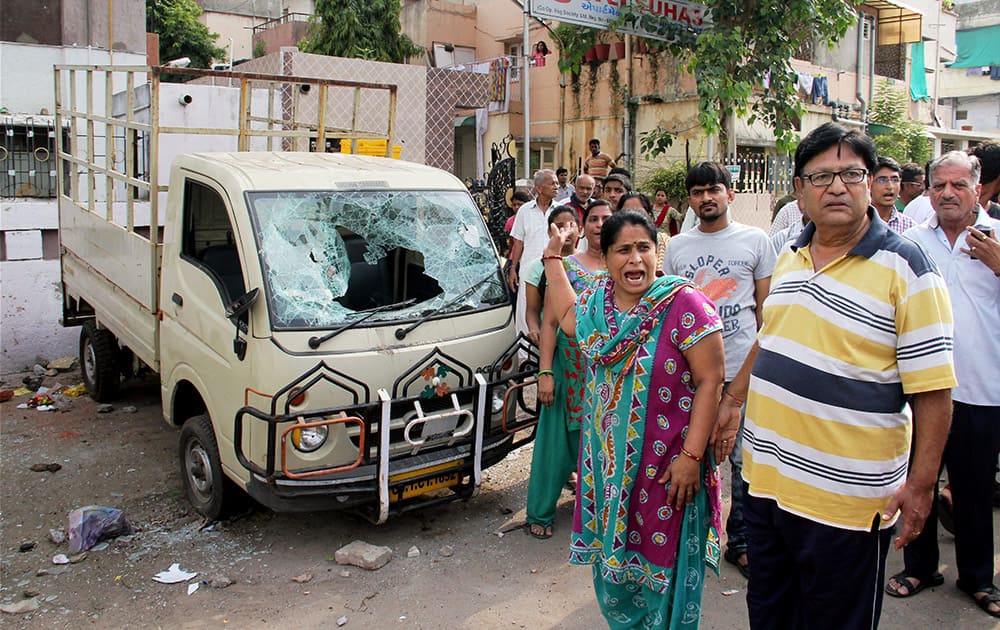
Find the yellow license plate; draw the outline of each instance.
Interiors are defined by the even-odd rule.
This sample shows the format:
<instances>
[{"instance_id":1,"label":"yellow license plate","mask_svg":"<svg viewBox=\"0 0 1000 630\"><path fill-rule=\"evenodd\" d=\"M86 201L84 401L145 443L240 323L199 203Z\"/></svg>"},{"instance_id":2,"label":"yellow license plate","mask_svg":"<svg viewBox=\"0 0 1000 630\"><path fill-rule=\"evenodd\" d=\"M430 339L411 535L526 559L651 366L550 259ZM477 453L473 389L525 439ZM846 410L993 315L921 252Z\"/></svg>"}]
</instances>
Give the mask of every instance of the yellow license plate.
<instances>
[{"instance_id":1,"label":"yellow license plate","mask_svg":"<svg viewBox=\"0 0 1000 630\"><path fill-rule=\"evenodd\" d=\"M410 478L424 475L439 470L443 472L428 478L404 484L401 489L393 490L389 501L398 501L418 496L436 490L453 486L459 483L459 472L455 470L450 470L463 463L459 462L450 462L437 466L406 473L390 477L390 482L395 483Z\"/></svg>"}]
</instances>

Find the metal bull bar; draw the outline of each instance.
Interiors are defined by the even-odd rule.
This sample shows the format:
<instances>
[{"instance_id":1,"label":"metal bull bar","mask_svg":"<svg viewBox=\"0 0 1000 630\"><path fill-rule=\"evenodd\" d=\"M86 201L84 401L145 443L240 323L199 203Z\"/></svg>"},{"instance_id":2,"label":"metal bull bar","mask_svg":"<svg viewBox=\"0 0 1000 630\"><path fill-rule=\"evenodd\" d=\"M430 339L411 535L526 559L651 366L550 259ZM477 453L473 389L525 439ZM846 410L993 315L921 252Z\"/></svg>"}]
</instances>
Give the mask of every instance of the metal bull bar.
<instances>
[{"instance_id":1,"label":"metal bull bar","mask_svg":"<svg viewBox=\"0 0 1000 630\"><path fill-rule=\"evenodd\" d=\"M435 422L444 424L453 418L458 425L458 418L465 418L465 422L451 430L448 446L453 445L458 438L467 436L470 431L474 431L472 450L473 461L472 468L472 489L470 496L478 494L482 478L482 459L484 430L487 420L485 413L485 406L487 398L487 382L482 373L475 373L475 377L477 391L474 399L476 411L474 419L471 412L461 408L456 395L452 393L453 410L427 416L423 414L419 401L414 401L418 416L410 420L403 431L404 439L412 446L411 455L415 455L428 439L423 437L415 439L411 437L412 430L419 425L425 427L430 423ZM378 474L378 494L379 508L376 522L380 524L386 521L389 515L391 498L390 491L389 456L391 431L382 430L382 427L388 427L391 420L391 397L386 389L380 389L378 393L381 404L380 439Z\"/></svg>"},{"instance_id":2,"label":"metal bull bar","mask_svg":"<svg viewBox=\"0 0 1000 630\"><path fill-rule=\"evenodd\" d=\"M259 500L289 501L304 496L312 500L311 509L343 505L345 510L359 507L376 523L384 523L391 513L477 495L482 482L482 469L500 461L509 451L530 441L534 436L515 438L514 432L533 427L538 412L524 400L523 388L516 386L531 377L537 363L530 358L516 372L510 369L510 358L526 349L526 340L519 338L492 364L474 370L435 349L397 379L391 388L381 388L371 397L367 385L321 362L272 395L247 389L245 404L234 416L234 447L238 461L259 480L256 485ZM321 427L349 429L358 453L356 459L296 469L289 461L293 430ZM414 389L425 384L418 376L431 367L446 365L460 385L444 395L426 398L414 394ZM292 400L318 386L331 387L346 395L344 406L304 411L293 410ZM243 451L247 420L264 422L267 426L265 461L254 461ZM499 409L490 403L504 389L503 417L494 423ZM251 393L270 402L263 410L250 402ZM426 496L427 491L450 487L454 494Z\"/></svg>"}]
</instances>

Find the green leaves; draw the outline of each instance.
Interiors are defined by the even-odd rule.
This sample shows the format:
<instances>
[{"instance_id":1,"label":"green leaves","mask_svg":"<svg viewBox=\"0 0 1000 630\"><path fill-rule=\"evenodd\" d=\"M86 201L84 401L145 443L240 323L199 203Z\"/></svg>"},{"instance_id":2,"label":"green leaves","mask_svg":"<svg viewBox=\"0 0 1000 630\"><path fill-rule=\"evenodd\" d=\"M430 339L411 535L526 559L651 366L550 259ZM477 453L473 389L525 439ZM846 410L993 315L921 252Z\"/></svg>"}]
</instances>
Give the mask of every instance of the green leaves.
<instances>
[{"instance_id":1,"label":"green leaves","mask_svg":"<svg viewBox=\"0 0 1000 630\"><path fill-rule=\"evenodd\" d=\"M400 6L398 0L316 0L315 15L310 21L309 35L300 47L305 52L351 58L400 63L410 57L422 54L425 50L416 44L406 35L401 32L399 17Z\"/></svg>"},{"instance_id":2,"label":"green leaves","mask_svg":"<svg viewBox=\"0 0 1000 630\"><path fill-rule=\"evenodd\" d=\"M225 59L226 51L214 44L219 35L209 32L208 28L197 20L203 10L192 0L146 0L146 23L148 31L159 34L159 56L162 63L183 57L191 58L191 67L209 68L214 59Z\"/></svg>"},{"instance_id":3,"label":"green leaves","mask_svg":"<svg viewBox=\"0 0 1000 630\"><path fill-rule=\"evenodd\" d=\"M795 96L794 77L790 62L806 42L832 47L856 21L856 0L702 0L711 10L714 27L693 38L677 40L667 45L670 53L696 77L699 100L699 124L707 134L720 133L725 146L728 117L735 115L762 120L773 129L779 149L788 150L796 143L795 128L803 113L802 102ZM665 20L644 11L639 3L631 3L623 7L616 24L661 22L666 30ZM770 87L764 87L765 77L769 77Z\"/></svg>"},{"instance_id":4,"label":"green leaves","mask_svg":"<svg viewBox=\"0 0 1000 630\"><path fill-rule=\"evenodd\" d=\"M674 134L661 126L658 126L654 129L639 133L640 149L646 161L650 160L664 154L669 147L673 144Z\"/></svg>"},{"instance_id":5,"label":"green leaves","mask_svg":"<svg viewBox=\"0 0 1000 630\"><path fill-rule=\"evenodd\" d=\"M889 128L886 133L874 135L875 144L879 155L891 157L901 163L913 162L923 164L932 157L931 140L925 136L925 126L921 123L910 119L908 114L909 98L905 91L897 88L891 81L886 80L877 84L869 115L869 121Z\"/></svg>"},{"instance_id":6,"label":"green leaves","mask_svg":"<svg viewBox=\"0 0 1000 630\"><path fill-rule=\"evenodd\" d=\"M597 42L597 30L590 28L564 23L554 29L560 52L558 66L561 72L575 75L580 73L581 67L585 54Z\"/></svg>"},{"instance_id":7,"label":"green leaves","mask_svg":"<svg viewBox=\"0 0 1000 630\"><path fill-rule=\"evenodd\" d=\"M666 191L669 202L676 208L683 209L686 205L687 194L686 183L687 168L685 164L679 161L666 168L659 169L641 184L641 189L652 197L658 188L662 188Z\"/></svg>"}]
</instances>

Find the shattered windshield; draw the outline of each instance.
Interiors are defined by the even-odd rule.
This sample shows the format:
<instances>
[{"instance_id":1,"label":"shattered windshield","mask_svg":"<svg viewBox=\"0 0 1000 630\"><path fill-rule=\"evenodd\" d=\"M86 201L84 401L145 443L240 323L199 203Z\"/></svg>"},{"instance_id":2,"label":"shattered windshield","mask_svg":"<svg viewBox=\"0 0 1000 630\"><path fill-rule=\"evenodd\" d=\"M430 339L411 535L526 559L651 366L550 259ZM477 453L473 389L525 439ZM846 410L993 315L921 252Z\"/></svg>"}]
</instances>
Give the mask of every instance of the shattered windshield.
<instances>
[{"instance_id":1,"label":"shattered windshield","mask_svg":"<svg viewBox=\"0 0 1000 630\"><path fill-rule=\"evenodd\" d=\"M479 212L467 193L460 191L308 191L247 193L259 250L272 323L274 329L334 327L353 321L376 308L391 307L368 317L365 324L420 318L441 307L443 313L494 306L508 302L493 246ZM390 307L414 299L413 304ZM453 304L448 303L468 292Z\"/></svg>"}]
</instances>

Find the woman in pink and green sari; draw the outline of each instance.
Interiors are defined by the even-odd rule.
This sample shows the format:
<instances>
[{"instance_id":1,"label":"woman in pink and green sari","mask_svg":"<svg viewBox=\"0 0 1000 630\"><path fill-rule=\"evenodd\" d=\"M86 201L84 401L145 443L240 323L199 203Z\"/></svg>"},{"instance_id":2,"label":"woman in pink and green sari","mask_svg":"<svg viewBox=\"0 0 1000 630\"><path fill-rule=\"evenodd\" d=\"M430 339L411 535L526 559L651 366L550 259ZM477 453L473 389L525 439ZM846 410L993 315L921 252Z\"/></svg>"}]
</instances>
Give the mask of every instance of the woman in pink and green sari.
<instances>
[{"instance_id":1,"label":"woman in pink and green sari","mask_svg":"<svg viewBox=\"0 0 1000 630\"><path fill-rule=\"evenodd\" d=\"M551 308L567 335L575 336L588 364L576 507L569 562L592 565L596 595L604 617L612 628L698 627L705 565L718 569L720 497L718 473L708 449L711 440L716 458L728 456L734 436L712 436L722 387L724 359L720 320L712 303L691 284L675 276L656 278L656 231L647 215L625 210L610 217L602 227L601 246L609 274L577 296L563 274L558 252L570 233L555 229L544 255L548 284L547 308Z\"/></svg>"}]
</instances>

